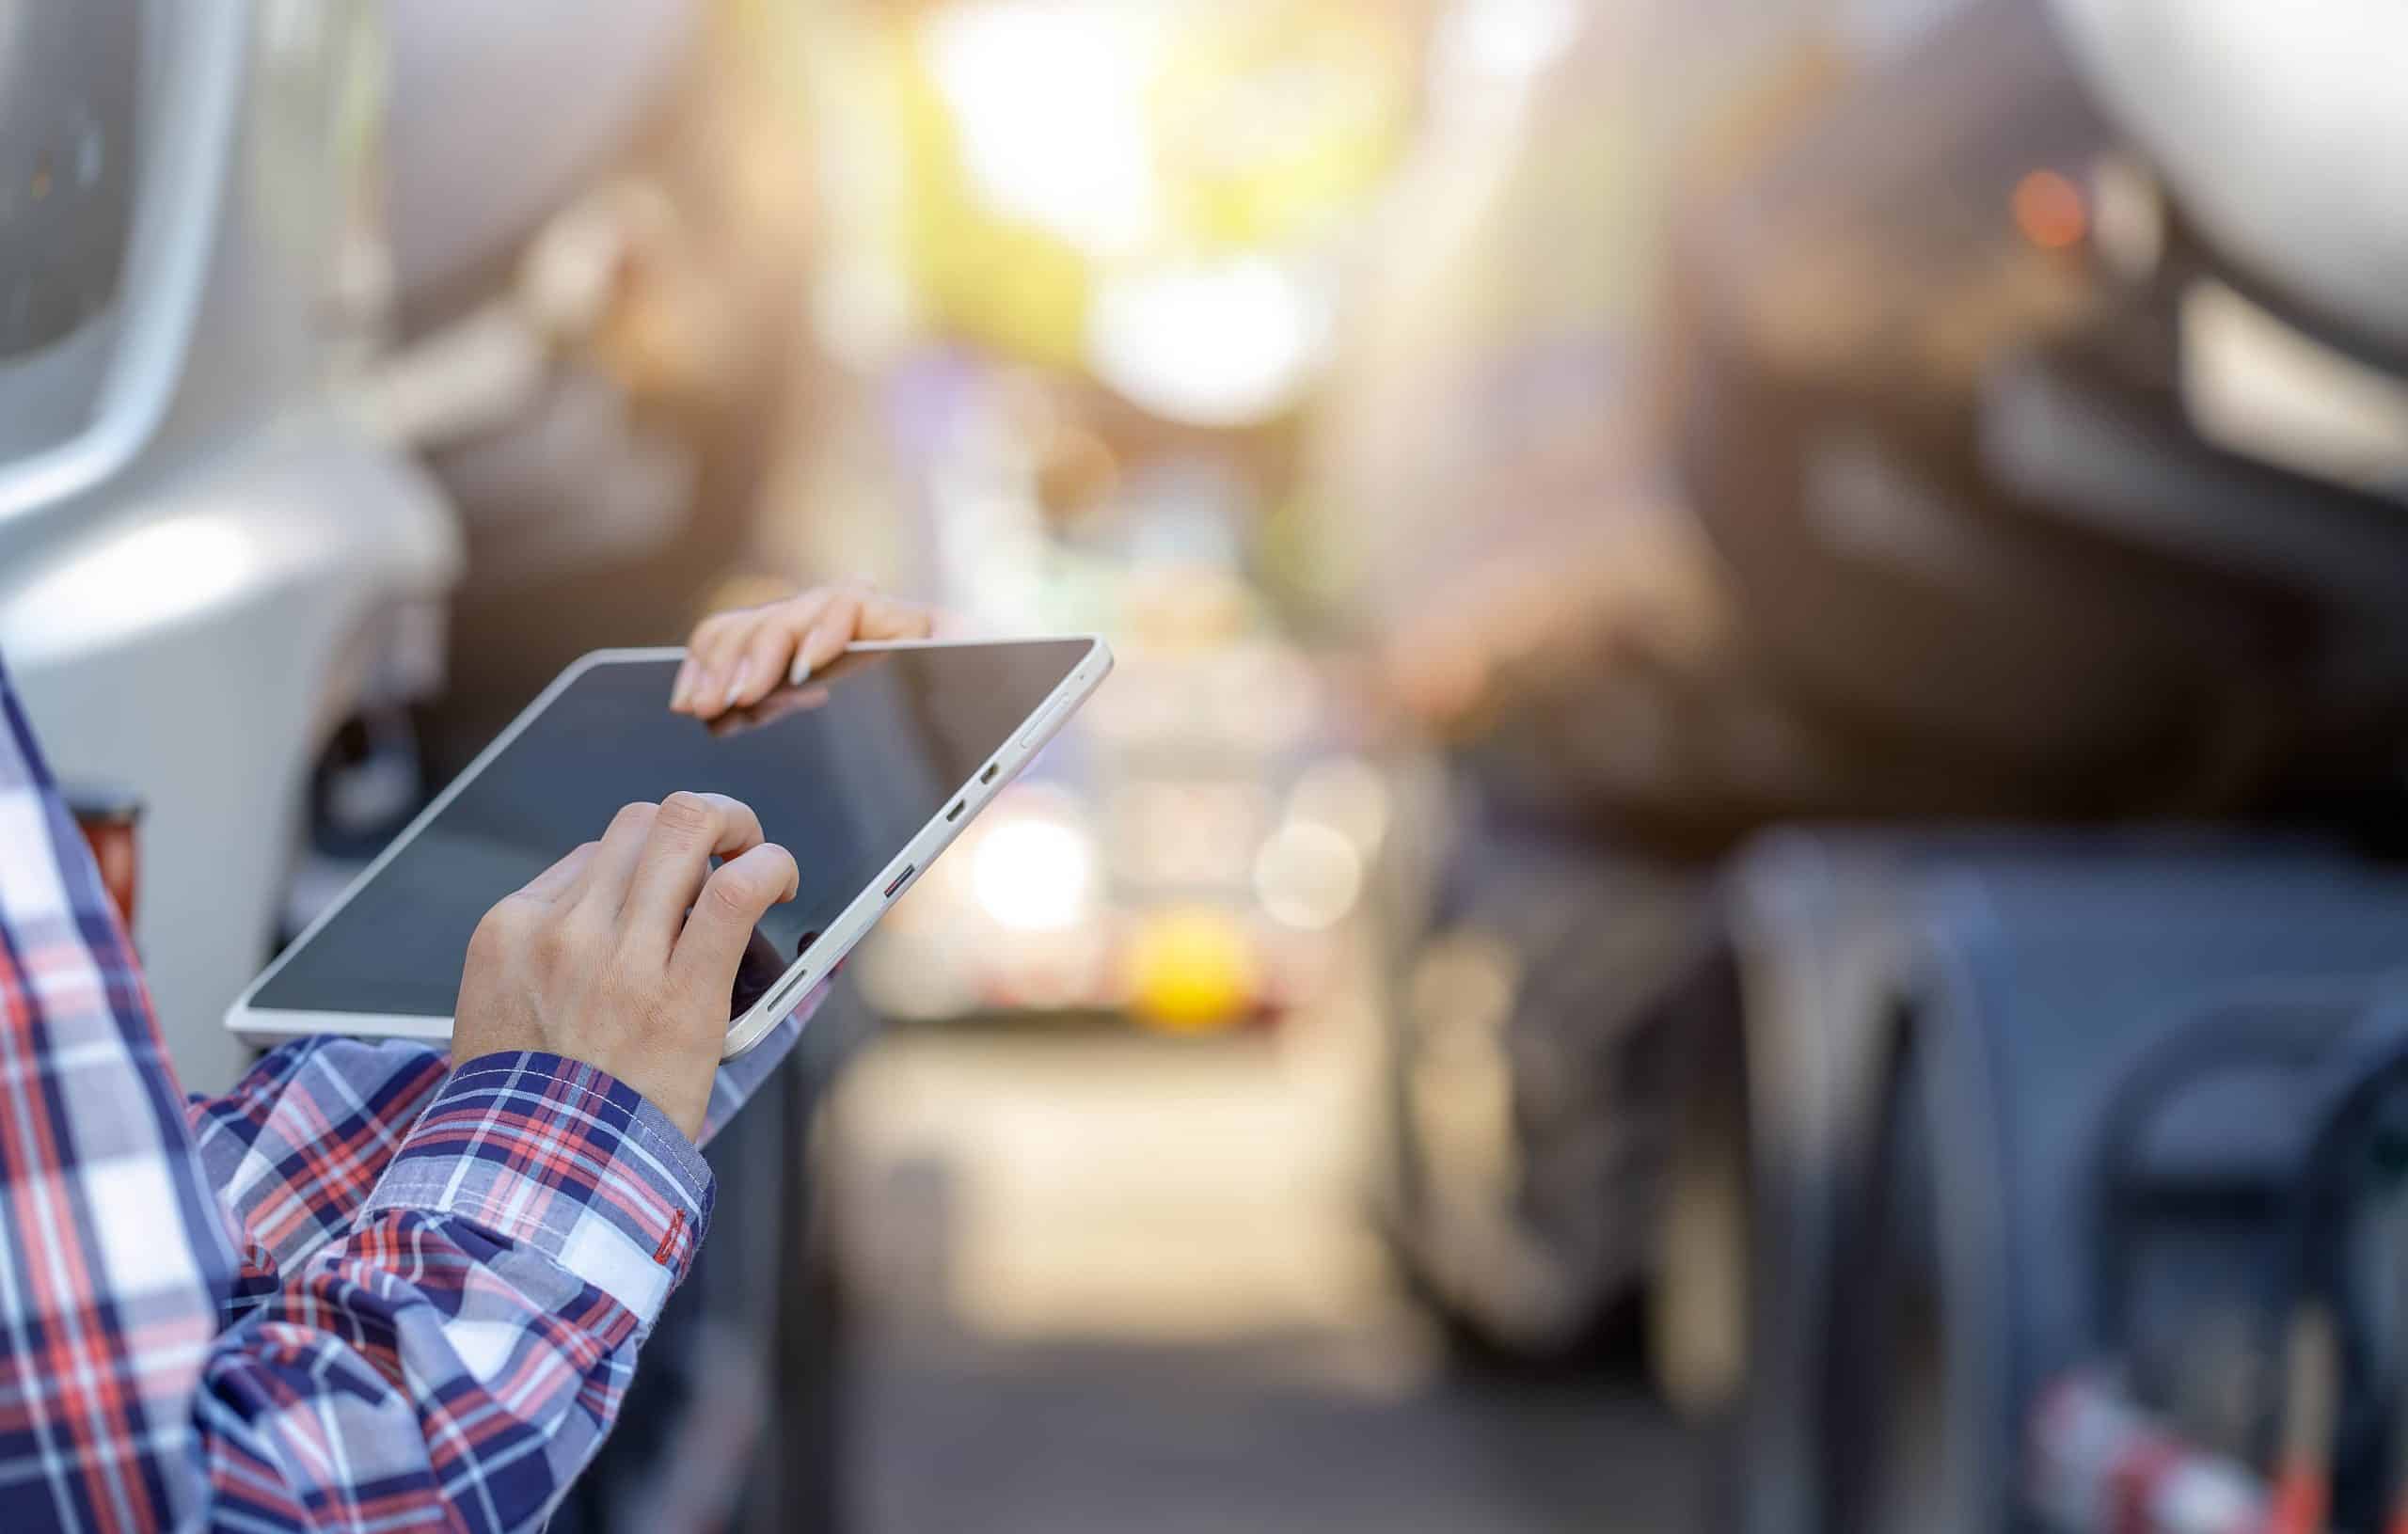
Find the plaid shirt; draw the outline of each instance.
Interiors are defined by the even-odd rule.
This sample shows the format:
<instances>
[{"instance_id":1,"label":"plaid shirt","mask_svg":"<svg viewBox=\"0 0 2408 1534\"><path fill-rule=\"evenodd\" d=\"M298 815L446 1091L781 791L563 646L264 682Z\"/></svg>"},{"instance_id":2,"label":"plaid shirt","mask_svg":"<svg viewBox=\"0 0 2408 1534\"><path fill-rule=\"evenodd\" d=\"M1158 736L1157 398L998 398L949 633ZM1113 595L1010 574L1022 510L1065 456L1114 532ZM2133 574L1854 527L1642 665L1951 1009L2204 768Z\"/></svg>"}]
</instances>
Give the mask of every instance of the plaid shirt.
<instances>
[{"instance_id":1,"label":"plaid shirt","mask_svg":"<svg viewBox=\"0 0 2408 1534\"><path fill-rule=\"evenodd\" d=\"M425 1046L316 1038L278 1048L221 1099L182 1101L123 934L0 672L0 1529L125 1534L161 1528L507 1529L538 1526L610 1428L643 1338L708 1226L713 1183L694 1146L634 1090L597 1069L547 1053L490 1054L457 1066ZM808 1005L716 1083L709 1118L716 1129L772 1069L800 1033Z\"/></svg>"}]
</instances>

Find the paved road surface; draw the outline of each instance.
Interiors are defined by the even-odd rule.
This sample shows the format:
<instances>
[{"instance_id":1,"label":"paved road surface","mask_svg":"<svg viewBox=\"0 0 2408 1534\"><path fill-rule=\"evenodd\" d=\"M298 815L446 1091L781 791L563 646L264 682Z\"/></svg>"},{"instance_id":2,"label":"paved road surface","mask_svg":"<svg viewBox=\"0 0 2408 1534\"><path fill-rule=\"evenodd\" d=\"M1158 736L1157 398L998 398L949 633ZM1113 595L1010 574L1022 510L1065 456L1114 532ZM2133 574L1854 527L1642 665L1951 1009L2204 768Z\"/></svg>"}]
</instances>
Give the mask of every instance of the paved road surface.
<instances>
[{"instance_id":1,"label":"paved road surface","mask_svg":"<svg viewBox=\"0 0 2408 1534\"><path fill-rule=\"evenodd\" d=\"M850 1074L833 1120L845 1267L858 1321L848 1463L856 1534L1219 1534L1223 1531L1656 1534L1692 1527L1699 1486L1695 1448L1627 1380L1506 1381L1449 1368L1426 1324L1404 1304L1361 1219L1361 1021L1325 1014L1280 1040L1189 1045L1101 1036L903 1036L879 1047Z\"/></svg>"}]
</instances>

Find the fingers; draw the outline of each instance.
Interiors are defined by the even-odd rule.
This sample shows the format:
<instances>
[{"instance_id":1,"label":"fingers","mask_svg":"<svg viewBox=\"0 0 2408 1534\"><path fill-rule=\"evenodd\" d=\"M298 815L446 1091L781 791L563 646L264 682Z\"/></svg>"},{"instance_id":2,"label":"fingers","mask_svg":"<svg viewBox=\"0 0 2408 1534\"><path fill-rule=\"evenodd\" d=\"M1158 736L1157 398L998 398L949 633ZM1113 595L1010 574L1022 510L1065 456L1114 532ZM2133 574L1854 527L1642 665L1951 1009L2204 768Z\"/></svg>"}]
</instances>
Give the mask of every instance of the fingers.
<instances>
[{"instance_id":1,"label":"fingers","mask_svg":"<svg viewBox=\"0 0 2408 1534\"><path fill-rule=\"evenodd\" d=\"M623 940L657 944L656 953L666 954L673 941L681 919L704 883L713 857L733 859L763 844L763 832L754 812L740 801L719 794L677 793L664 799L653 818L642 855L635 871L622 912Z\"/></svg>"},{"instance_id":2,"label":"fingers","mask_svg":"<svg viewBox=\"0 0 2408 1534\"><path fill-rule=\"evenodd\" d=\"M874 640L927 639L933 636L936 617L931 609L924 606L871 592L864 593L861 616L855 638Z\"/></svg>"},{"instance_id":3,"label":"fingers","mask_svg":"<svg viewBox=\"0 0 2408 1534\"><path fill-rule=\"evenodd\" d=\"M787 678L798 685L808 678L816 670L832 662L853 638L862 620L863 601L862 593L851 590L831 592L829 600L801 634L797 643Z\"/></svg>"},{"instance_id":4,"label":"fingers","mask_svg":"<svg viewBox=\"0 0 2408 1534\"><path fill-rule=\"evenodd\" d=\"M722 863L703 884L669 959L672 978L689 997L724 999L733 986L738 965L753 929L769 907L793 897L799 888L799 870L791 855L775 844L764 843Z\"/></svg>"},{"instance_id":5,"label":"fingers","mask_svg":"<svg viewBox=\"0 0 2408 1534\"><path fill-rule=\"evenodd\" d=\"M878 640L928 638L933 630L933 617L926 609L859 588L842 588L831 593L829 602L803 633L796 647L786 679L791 685L800 685L817 670L833 661L856 640Z\"/></svg>"},{"instance_id":6,"label":"fingers","mask_svg":"<svg viewBox=\"0 0 2408 1534\"><path fill-rule=\"evenodd\" d=\"M743 702L756 701L775 685L794 643L826 604L832 593L820 588L784 602L718 615L701 625L689 648L689 662L698 662L694 675L673 697L673 706L707 721ZM756 643L764 653L761 659L752 658Z\"/></svg>"},{"instance_id":7,"label":"fingers","mask_svg":"<svg viewBox=\"0 0 2408 1534\"><path fill-rule=\"evenodd\" d=\"M688 645L688 656L673 687L671 708L706 718L723 709L727 680L737 654L760 609L748 609L711 616L698 625Z\"/></svg>"},{"instance_id":8,"label":"fingers","mask_svg":"<svg viewBox=\"0 0 2408 1534\"><path fill-rule=\"evenodd\" d=\"M726 697L727 708L751 707L785 681L786 663L796 645L785 621L774 611L753 627L747 640Z\"/></svg>"},{"instance_id":9,"label":"fingers","mask_svg":"<svg viewBox=\"0 0 2408 1534\"><path fill-rule=\"evenodd\" d=\"M599 846L598 842L587 842L569 852L519 890L517 895L549 905L573 891L589 867Z\"/></svg>"},{"instance_id":10,"label":"fingers","mask_svg":"<svg viewBox=\"0 0 2408 1534\"><path fill-rule=\"evenodd\" d=\"M694 713L710 694L710 677L726 657L727 646L741 620L741 611L723 611L698 624L687 644L687 662L676 668L676 682L670 684L670 707L682 713Z\"/></svg>"},{"instance_id":11,"label":"fingers","mask_svg":"<svg viewBox=\"0 0 2408 1534\"><path fill-rule=\"evenodd\" d=\"M470 937L455 1009L452 1052L458 1060L499 1050L544 1050L593 1064L640 1092L690 1137L703 1127L716 1067L724 1048L728 1000L748 941L768 906L791 897L800 884L794 859L782 848L765 844L751 810L723 795L676 794L658 803L623 807L599 841L575 850L487 912ZM735 854L705 878L714 852Z\"/></svg>"},{"instance_id":12,"label":"fingers","mask_svg":"<svg viewBox=\"0 0 2408 1534\"><path fill-rule=\"evenodd\" d=\"M614 816L593 854L570 908L607 923L615 923L642 855L658 805L648 802L636 802L624 806Z\"/></svg>"},{"instance_id":13,"label":"fingers","mask_svg":"<svg viewBox=\"0 0 2408 1534\"><path fill-rule=\"evenodd\" d=\"M816 588L785 601L715 616L698 626L672 690L671 708L708 720L733 708L754 705L782 684L799 685L837 657L854 640L927 639L934 632L933 615L926 609L853 584Z\"/></svg>"}]
</instances>

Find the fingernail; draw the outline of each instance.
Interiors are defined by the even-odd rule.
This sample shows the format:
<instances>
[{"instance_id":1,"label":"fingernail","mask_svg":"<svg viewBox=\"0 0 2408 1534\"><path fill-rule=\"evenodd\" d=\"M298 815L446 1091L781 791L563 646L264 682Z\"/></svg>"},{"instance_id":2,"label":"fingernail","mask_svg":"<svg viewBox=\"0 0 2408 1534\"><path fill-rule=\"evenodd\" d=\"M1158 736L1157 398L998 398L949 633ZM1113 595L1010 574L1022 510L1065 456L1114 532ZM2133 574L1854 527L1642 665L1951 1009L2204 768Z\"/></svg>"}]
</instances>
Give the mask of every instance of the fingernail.
<instances>
[{"instance_id":1,"label":"fingernail","mask_svg":"<svg viewBox=\"0 0 2408 1534\"><path fill-rule=\"evenodd\" d=\"M744 693L749 679L750 664L749 658L738 666L725 696L723 706L733 706Z\"/></svg>"},{"instance_id":2,"label":"fingernail","mask_svg":"<svg viewBox=\"0 0 2408 1534\"><path fill-rule=\"evenodd\" d=\"M800 686L808 680L813 672L813 666L804 654L799 650L789 670L788 680L790 686Z\"/></svg>"}]
</instances>

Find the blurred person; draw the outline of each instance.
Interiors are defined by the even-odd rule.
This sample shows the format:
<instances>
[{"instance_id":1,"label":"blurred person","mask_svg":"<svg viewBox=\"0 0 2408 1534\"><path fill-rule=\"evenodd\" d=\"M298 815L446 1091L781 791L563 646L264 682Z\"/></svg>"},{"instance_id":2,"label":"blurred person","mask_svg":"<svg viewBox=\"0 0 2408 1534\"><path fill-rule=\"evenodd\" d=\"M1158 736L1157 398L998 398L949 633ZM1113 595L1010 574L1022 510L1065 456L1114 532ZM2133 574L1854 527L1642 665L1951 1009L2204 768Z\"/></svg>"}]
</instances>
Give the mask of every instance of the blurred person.
<instances>
[{"instance_id":1,"label":"blurred person","mask_svg":"<svg viewBox=\"0 0 2408 1534\"><path fill-rule=\"evenodd\" d=\"M272 1051L223 1098L181 1101L124 928L0 670L0 1060L10 1092L0 1111L0 1184L16 1217L0 1236L0 1384L14 1403L0 1420L0 1524L8 1527L540 1527L610 1431L654 1320L693 1260L710 1221L714 1182L698 1151L792 1047L817 995L742 1061L719 1068L727 995L758 918L797 890L798 866L737 801L696 793L625 808L606 830L489 911L470 942L451 1052L407 1042L311 1037ZM781 605L790 648L809 656L852 638L926 634L924 614L849 590Z\"/></svg>"}]
</instances>

